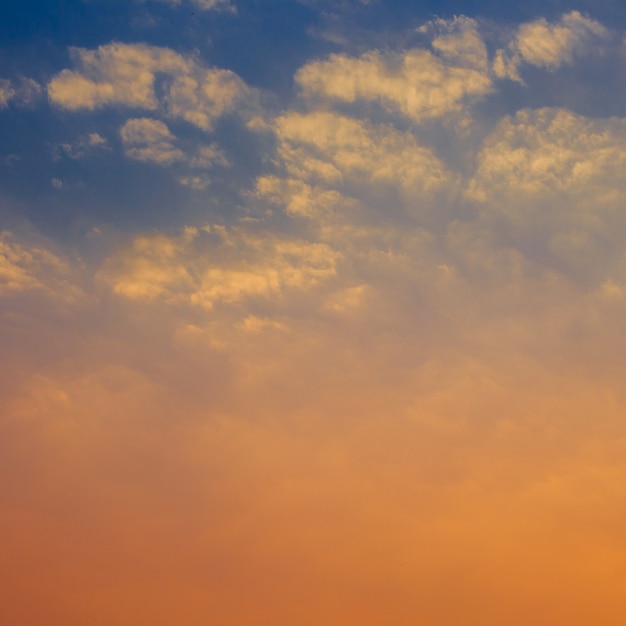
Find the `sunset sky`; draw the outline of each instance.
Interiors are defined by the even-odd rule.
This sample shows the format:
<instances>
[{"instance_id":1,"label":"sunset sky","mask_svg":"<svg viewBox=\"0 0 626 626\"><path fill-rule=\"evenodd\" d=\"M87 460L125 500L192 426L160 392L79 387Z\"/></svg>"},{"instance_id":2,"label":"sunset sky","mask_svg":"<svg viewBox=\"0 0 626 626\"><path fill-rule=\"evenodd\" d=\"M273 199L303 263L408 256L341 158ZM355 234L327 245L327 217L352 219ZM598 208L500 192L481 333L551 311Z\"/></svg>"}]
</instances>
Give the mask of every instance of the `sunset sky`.
<instances>
[{"instance_id":1,"label":"sunset sky","mask_svg":"<svg viewBox=\"0 0 626 626\"><path fill-rule=\"evenodd\" d=\"M626 5L622 0L501 2L485 0L5 0L0 8L0 624L18 626L623 626L626 613Z\"/></svg>"}]
</instances>

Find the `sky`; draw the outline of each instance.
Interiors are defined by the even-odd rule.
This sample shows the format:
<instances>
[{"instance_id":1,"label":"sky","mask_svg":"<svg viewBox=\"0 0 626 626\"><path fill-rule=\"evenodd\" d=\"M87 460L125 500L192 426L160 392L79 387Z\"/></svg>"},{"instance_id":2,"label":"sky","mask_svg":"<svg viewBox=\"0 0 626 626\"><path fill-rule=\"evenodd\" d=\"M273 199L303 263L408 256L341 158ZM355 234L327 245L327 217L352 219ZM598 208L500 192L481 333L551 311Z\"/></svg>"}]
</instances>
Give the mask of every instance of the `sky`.
<instances>
[{"instance_id":1,"label":"sky","mask_svg":"<svg viewBox=\"0 0 626 626\"><path fill-rule=\"evenodd\" d=\"M6 0L0 9L0 622L17 626L381 626L618 626L626 611L626 7L620 0L545 1L264 0Z\"/></svg>"}]
</instances>

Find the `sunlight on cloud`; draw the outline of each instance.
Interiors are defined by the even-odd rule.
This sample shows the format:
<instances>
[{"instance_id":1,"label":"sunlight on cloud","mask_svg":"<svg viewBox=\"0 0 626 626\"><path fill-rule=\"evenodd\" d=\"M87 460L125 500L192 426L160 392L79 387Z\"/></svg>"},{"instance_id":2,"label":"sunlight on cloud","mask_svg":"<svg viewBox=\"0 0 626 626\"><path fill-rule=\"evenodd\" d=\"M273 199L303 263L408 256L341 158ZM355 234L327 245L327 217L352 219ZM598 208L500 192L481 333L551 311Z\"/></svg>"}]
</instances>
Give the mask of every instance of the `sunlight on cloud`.
<instances>
[{"instance_id":1,"label":"sunlight on cloud","mask_svg":"<svg viewBox=\"0 0 626 626\"><path fill-rule=\"evenodd\" d=\"M486 47L476 28L472 19L456 19L443 29L449 31L436 37L433 42L434 52L421 48L416 48L403 52L384 52L373 50L358 57L334 54L325 60L311 62L300 69L296 75L296 80L306 98L324 98L346 102L367 101L376 101L391 112L399 112L417 122L439 117L458 110L468 101L486 96L493 88L488 69Z\"/></svg>"},{"instance_id":2,"label":"sunlight on cloud","mask_svg":"<svg viewBox=\"0 0 626 626\"><path fill-rule=\"evenodd\" d=\"M520 66L525 63L553 71L563 64L571 64L576 56L587 54L600 42L607 39L609 35L608 30L598 22L582 15L576 10L562 16L558 23L550 23L543 18L521 25L518 30L514 40L510 43L507 49L498 50L494 62L494 71L499 78L508 78L512 80L521 81L519 73Z\"/></svg>"},{"instance_id":3,"label":"sunlight on cloud","mask_svg":"<svg viewBox=\"0 0 626 626\"><path fill-rule=\"evenodd\" d=\"M42 246L20 241L13 234L3 230L0 234L0 297L10 295L18 292L41 291L56 295L61 298L73 298L78 292L69 280L70 270L69 261L59 256Z\"/></svg>"},{"instance_id":4,"label":"sunlight on cloud","mask_svg":"<svg viewBox=\"0 0 626 626\"><path fill-rule=\"evenodd\" d=\"M303 179L328 184L393 184L405 189L418 189L426 196L450 182L450 174L443 163L427 148L419 144L411 133L403 133L387 126L373 126L367 122L332 113L320 111L308 114L289 113L276 119L276 133L279 140L279 153L289 173Z\"/></svg>"},{"instance_id":5,"label":"sunlight on cloud","mask_svg":"<svg viewBox=\"0 0 626 626\"><path fill-rule=\"evenodd\" d=\"M127 121L120 130L125 155L132 159L164 166L175 164L182 164L188 174L179 176L178 183L196 189L202 189L210 185L210 179L205 175L188 173L194 170L209 170L215 166L228 167L230 163L224 154L215 144L206 145L198 144L194 152L185 153L174 144L177 140L164 122L148 118L135 118Z\"/></svg>"},{"instance_id":6,"label":"sunlight on cloud","mask_svg":"<svg viewBox=\"0 0 626 626\"><path fill-rule=\"evenodd\" d=\"M148 299L161 298L171 302L180 302L211 309L216 302L233 303L249 297L265 297L278 296L283 290L305 289L334 275L337 253L325 244L288 239L283 240L273 235L255 235L238 229L230 230L216 226L203 229L187 228L180 237L174 238L163 235L142 236L134 240L129 248L108 259L100 275L118 293L134 299Z\"/></svg>"},{"instance_id":7,"label":"sunlight on cloud","mask_svg":"<svg viewBox=\"0 0 626 626\"><path fill-rule=\"evenodd\" d=\"M143 161L150 161L159 164L167 164L184 159L184 153L172 144L174 137L163 122L147 118L129 119L121 128L120 133L125 149L125 154L131 158Z\"/></svg>"},{"instance_id":8,"label":"sunlight on cloud","mask_svg":"<svg viewBox=\"0 0 626 626\"><path fill-rule=\"evenodd\" d=\"M562 109L522 109L513 117L504 117L486 140L478 156L478 165L475 177L471 184L476 195L483 198L490 194L510 193L504 211L520 192L526 196L546 197L566 193L582 201L593 202L599 208L607 201L619 201L623 185L621 173L626 157L624 142L626 135L626 121L620 118L590 119Z\"/></svg>"},{"instance_id":9,"label":"sunlight on cloud","mask_svg":"<svg viewBox=\"0 0 626 626\"><path fill-rule=\"evenodd\" d=\"M503 119L488 138L478 155L478 167L468 189L470 195L484 202L489 211L506 219L510 238L529 249L534 248L536 253L553 255L578 276L600 280L610 277L622 279L625 267L623 254L625 219L621 210L625 197L622 171L626 162L626 152L623 147L626 134L625 120L618 118L593 120L558 109L521 110L513 117Z\"/></svg>"},{"instance_id":10,"label":"sunlight on cloud","mask_svg":"<svg viewBox=\"0 0 626 626\"><path fill-rule=\"evenodd\" d=\"M247 94L247 86L231 71L203 67L193 56L187 57L168 49L138 44L113 43L91 50L76 48L72 49L74 64L78 67L78 71L64 70L52 79L48 86L48 95L53 104L70 110L93 109L109 105L119 105L156 111L160 109L168 116L183 119L204 130L210 130L216 119L228 112ZM167 76L163 83L163 96L158 98L156 88L157 76Z\"/></svg>"}]
</instances>

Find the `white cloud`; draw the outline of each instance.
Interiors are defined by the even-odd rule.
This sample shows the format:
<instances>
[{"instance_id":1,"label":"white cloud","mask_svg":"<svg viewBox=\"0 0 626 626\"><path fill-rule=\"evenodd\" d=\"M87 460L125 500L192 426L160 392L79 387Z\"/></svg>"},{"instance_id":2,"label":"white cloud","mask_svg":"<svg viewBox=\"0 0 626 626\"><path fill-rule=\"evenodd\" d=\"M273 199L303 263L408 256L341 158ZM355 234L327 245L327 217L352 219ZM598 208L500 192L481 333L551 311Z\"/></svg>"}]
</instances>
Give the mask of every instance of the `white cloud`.
<instances>
[{"instance_id":1,"label":"white cloud","mask_svg":"<svg viewBox=\"0 0 626 626\"><path fill-rule=\"evenodd\" d=\"M487 60L486 48L474 21L466 18L460 18L449 22L440 21L437 25L438 33L433 42L433 52L422 48L416 48L400 53L385 53L374 50L355 58L336 53L325 60L308 63L297 72L296 80L306 98L324 98L346 102L376 101L391 112L398 112L417 122L440 117L459 110L467 101L482 97L493 90Z\"/></svg>"},{"instance_id":2,"label":"white cloud","mask_svg":"<svg viewBox=\"0 0 626 626\"><path fill-rule=\"evenodd\" d=\"M608 30L598 22L581 14L577 10L563 15L557 23L550 23L543 18L520 26L513 40L506 49L498 50L494 61L494 71L498 77L520 81L519 70L523 63L545 68L552 71L564 64L571 64L575 56L587 54L598 41L608 37Z\"/></svg>"},{"instance_id":3,"label":"white cloud","mask_svg":"<svg viewBox=\"0 0 626 626\"><path fill-rule=\"evenodd\" d=\"M48 95L53 104L70 110L93 109L111 105L118 105L155 111L160 110L166 115L183 119L205 130L210 130L218 117L234 110L248 91L243 81L233 72L202 66L195 57L181 55L169 49L150 46L143 44L126 44L112 43L93 50L74 48L72 54L76 70L63 70L48 83ZM156 90L156 81L162 81L162 90Z\"/></svg>"}]
</instances>

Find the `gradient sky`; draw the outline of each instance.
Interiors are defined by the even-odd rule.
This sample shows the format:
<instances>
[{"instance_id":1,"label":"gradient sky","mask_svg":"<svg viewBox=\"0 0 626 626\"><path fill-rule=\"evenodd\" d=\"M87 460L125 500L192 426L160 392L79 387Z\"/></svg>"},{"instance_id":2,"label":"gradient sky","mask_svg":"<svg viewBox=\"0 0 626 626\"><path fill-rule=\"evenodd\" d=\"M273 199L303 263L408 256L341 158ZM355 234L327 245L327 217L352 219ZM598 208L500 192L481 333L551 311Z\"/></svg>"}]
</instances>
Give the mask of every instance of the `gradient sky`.
<instances>
[{"instance_id":1,"label":"gradient sky","mask_svg":"<svg viewBox=\"0 0 626 626\"><path fill-rule=\"evenodd\" d=\"M622 626L626 609L626 6L621 0L548 1L248 0L7 0L0 9L0 623L16 626Z\"/></svg>"}]
</instances>

